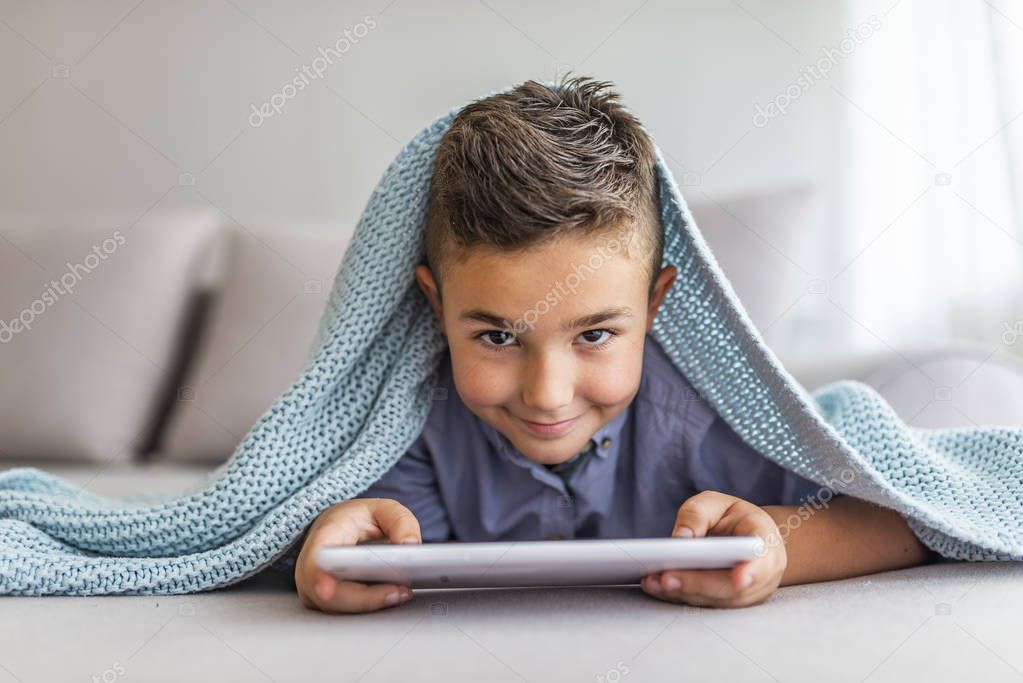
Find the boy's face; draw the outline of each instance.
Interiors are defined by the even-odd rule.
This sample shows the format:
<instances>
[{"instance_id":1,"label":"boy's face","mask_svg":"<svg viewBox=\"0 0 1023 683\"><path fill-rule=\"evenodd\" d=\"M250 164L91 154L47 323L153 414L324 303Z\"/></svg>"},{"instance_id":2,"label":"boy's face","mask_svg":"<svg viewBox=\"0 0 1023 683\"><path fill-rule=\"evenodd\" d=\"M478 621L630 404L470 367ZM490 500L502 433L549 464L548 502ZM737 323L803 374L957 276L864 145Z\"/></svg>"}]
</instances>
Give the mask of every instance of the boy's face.
<instances>
[{"instance_id":1,"label":"boy's face","mask_svg":"<svg viewBox=\"0 0 1023 683\"><path fill-rule=\"evenodd\" d=\"M472 412L506 436L527 459L544 464L561 463L583 449L594 433L629 406L640 385L645 335L677 274L673 265L661 270L652 295L648 297L649 274L647 254L626 253L624 233L607 232L584 238L566 238L525 251L502 251L477 247L446 269L441 299L429 267L418 265L415 272L419 286L428 297L449 345L454 381L461 400Z\"/></svg>"}]
</instances>

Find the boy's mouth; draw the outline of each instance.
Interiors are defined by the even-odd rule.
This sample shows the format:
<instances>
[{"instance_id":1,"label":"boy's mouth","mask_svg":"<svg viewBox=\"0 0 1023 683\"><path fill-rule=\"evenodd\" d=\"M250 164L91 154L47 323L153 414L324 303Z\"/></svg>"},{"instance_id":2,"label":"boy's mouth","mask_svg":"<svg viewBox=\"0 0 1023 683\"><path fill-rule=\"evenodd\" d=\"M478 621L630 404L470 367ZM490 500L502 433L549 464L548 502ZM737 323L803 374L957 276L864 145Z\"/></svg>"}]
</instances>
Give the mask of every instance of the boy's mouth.
<instances>
[{"instance_id":1,"label":"boy's mouth","mask_svg":"<svg viewBox=\"0 0 1023 683\"><path fill-rule=\"evenodd\" d=\"M534 434L540 436L560 436L566 433L572 429L582 416L580 415L569 419L557 422L546 423L536 422L520 418L520 421Z\"/></svg>"}]
</instances>

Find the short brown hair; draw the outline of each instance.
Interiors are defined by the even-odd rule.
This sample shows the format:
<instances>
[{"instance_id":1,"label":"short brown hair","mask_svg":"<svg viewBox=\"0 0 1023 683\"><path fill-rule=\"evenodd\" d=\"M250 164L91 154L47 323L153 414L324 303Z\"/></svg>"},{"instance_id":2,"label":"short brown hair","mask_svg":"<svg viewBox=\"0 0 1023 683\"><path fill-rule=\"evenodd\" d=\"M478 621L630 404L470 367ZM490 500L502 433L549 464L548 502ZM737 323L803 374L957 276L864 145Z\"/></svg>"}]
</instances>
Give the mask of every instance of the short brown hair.
<instances>
[{"instance_id":1,"label":"short brown hair","mask_svg":"<svg viewBox=\"0 0 1023 683\"><path fill-rule=\"evenodd\" d=\"M483 245L499 249L524 249L570 233L587 234L631 222L642 249L650 258L650 285L651 291L663 259L664 235L659 213L654 145L638 120L621 105L611 83L566 76L552 87L530 80L509 91L478 100L461 109L439 143L428 199L426 235L426 261L439 285L444 267L468 247Z\"/></svg>"}]
</instances>

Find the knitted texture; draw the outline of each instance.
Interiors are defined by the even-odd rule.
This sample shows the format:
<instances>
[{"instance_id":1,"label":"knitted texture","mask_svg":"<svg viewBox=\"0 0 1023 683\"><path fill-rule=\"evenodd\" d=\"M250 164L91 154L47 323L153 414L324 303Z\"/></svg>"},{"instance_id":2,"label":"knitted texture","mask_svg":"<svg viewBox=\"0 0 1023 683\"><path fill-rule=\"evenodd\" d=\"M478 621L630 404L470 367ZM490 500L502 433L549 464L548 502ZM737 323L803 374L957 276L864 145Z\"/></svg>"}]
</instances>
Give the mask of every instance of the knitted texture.
<instances>
[{"instance_id":1,"label":"knitted texture","mask_svg":"<svg viewBox=\"0 0 1023 683\"><path fill-rule=\"evenodd\" d=\"M94 495L36 468L16 468L0 474L0 595L180 594L227 586L267 568L291 548L322 509L363 492L401 457L425 424L445 342L426 300L415 285L412 268L423 260L426 200L437 144L460 107L436 119L401 150L373 192L339 268L309 362L292 387L253 425L230 459L182 495L115 498ZM769 459L833 490L869 500L901 512L923 543L946 557L971 560L1023 560L1023 428L922 429L907 427L872 388L854 381L833 382L810 395L791 377L762 340L700 234L659 150L657 166L662 217L666 233L665 261L678 267L678 277L654 321L653 335L689 381L742 438Z\"/></svg>"}]
</instances>

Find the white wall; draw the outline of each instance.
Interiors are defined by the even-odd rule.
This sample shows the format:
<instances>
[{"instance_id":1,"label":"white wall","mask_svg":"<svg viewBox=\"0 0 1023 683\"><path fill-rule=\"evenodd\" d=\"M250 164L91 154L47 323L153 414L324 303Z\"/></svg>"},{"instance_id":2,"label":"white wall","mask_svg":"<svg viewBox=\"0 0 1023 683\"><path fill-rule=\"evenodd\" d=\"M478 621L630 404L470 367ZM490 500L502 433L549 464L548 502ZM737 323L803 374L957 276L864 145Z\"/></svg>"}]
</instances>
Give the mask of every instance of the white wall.
<instances>
[{"instance_id":1,"label":"white wall","mask_svg":"<svg viewBox=\"0 0 1023 683\"><path fill-rule=\"evenodd\" d=\"M743 7L731 2L414 2L172 2L127 0L101 3L4 2L0 12L0 207L26 213L85 208L133 207L143 211L155 202L216 205L238 220L264 215L307 216L354 222L378 177L400 146L430 119L465 101L530 78L548 78L565 69L614 81L672 160L676 173L701 173L701 188L716 197L751 188L809 180L825 182L834 127L834 101L815 92L798 102L789 115L760 130L751 126L752 106L781 92L817 47L835 42L837 17L823 4L744 0ZM249 125L250 105L265 102L324 49L365 21L377 26L258 129ZM195 186L178 185L182 173L194 174Z\"/></svg>"},{"instance_id":2,"label":"white wall","mask_svg":"<svg viewBox=\"0 0 1023 683\"><path fill-rule=\"evenodd\" d=\"M613 81L656 138L692 205L713 206L750 193L811 187L816 193L818 210L797 226L760 226L758 215L746 215L732 236L719 236L722 249L764 248L764 266L778 276L775 300L754 319L764 327L777 309L783 314L767 333L768 342L786 361L801 362L852 351L854 323L820 297L804 296L809 281L829 277L863 245L839 238L852 190L862 185L848 175L847 128L851 119L864 116L830 86L845 81L857 54L838 60L829 78L812 80L783 115L754 126L754 112L787 91L826 50L838 48L849 30L888 3L737 0L555 2L378 0L374 2L173 2L157 0L66 3L9 0L0 5L0 211L31 215L60 211L126 209L142 214L154 206L211 205L243 224L291 217L351 226L356 222L373 186L400 147L431 119L466 101L529 79L548 79L566 70ZM348 51L258 127L251 125L252 107L266 102L347 32L355 38Z\"/></svg>"}]
</instances>

